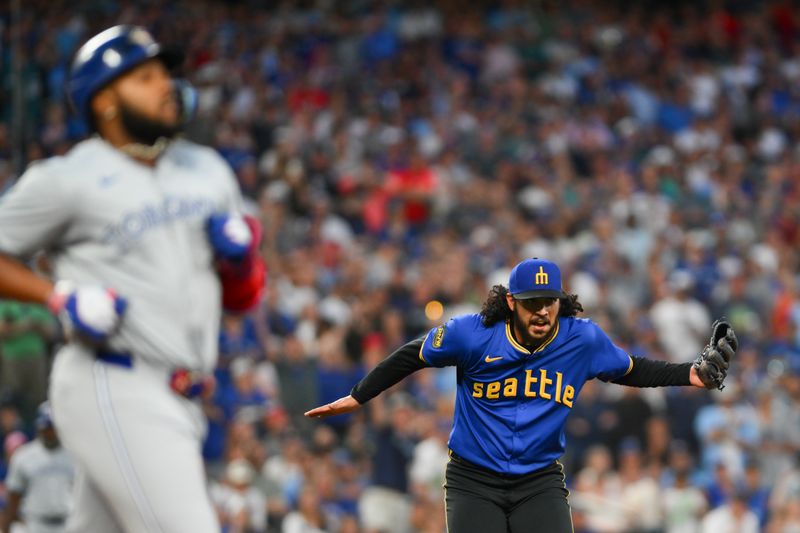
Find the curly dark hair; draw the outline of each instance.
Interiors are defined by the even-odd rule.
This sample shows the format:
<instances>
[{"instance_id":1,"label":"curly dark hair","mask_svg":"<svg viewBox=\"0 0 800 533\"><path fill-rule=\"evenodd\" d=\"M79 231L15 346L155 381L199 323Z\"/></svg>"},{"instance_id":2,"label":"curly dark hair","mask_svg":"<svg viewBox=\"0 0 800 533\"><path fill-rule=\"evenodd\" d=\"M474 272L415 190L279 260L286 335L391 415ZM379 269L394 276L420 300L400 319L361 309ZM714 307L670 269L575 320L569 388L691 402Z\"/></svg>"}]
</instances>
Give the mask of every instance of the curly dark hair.
<instances>
[{"instance_id":1,"label":"curly dark hair","mask_svg":"<svg viewBox=\"0 0 800 533\"><path fill-rule=\"evenodd\" d=\"M507 304L506 297L508 290L504 285L494 285L491 289L488 296L481 309L480 313L482 320L482 324L487 327L492 325L499 321L507 321L511 319L512 313ZM576 294L567 294L560 299L561 304L559 312L559 317L568 317L577 315L577 313L583 312L583 308Z\"/></svg>"}]
</instances>

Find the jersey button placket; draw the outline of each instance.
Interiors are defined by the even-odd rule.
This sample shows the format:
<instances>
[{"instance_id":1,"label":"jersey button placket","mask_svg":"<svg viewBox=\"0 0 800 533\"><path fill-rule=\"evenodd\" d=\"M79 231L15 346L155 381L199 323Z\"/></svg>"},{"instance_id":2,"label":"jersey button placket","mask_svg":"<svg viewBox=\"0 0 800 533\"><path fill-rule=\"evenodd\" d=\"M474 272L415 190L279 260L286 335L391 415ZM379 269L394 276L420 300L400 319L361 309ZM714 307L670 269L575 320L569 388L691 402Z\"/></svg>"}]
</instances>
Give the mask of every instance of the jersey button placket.
<instances>
[{"instance_id":1,"label":"jersey button placket","mask_svg":"<svg viewBox=\"0 0 800 533\"><path fill-rule=\"evenodd\" d=\"M523 400L517 403L517 410L518 414L515 418L515 422L512 437L512 447L510 463L514 463L518 462L518 457L523 453L522 446L522 433L519 428L520 426L520 418L519 413L524 413L528 406L527 401Z\"/></svg>"},{"instance_id":2,"label":"jersey button placket","mask_svg":"<svg viewBox=\"0 0 800 533\"><path fill-rule=\"evenodd\" d=\"M524 403L519 403L518 401L515 416L514 424L511 435L511 447L509 460L509 464L516 464L518 461L518 457L522 451L521 433L519 430L520 422L519 412L524 410Z\"/></svg>"}]
</instances>

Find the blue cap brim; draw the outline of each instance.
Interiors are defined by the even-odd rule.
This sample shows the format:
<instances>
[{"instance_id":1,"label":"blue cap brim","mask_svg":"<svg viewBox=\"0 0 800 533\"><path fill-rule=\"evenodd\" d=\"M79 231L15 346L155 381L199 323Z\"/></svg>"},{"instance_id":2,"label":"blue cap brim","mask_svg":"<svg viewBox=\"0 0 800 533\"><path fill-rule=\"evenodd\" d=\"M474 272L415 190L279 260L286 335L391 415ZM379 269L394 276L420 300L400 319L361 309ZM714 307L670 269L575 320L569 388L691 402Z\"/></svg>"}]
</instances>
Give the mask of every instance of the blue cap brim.
<instances>
[{"instance_id":1,"label":"blue cap brim","mask_svg":"<svg viewBox=\"0 0 800 533\"><path fill-rule=\"evenodd\" d=\"M523 300L523 299L546 298L561 298L565 297L565 293L563 291L547 290L538 290L534 291L523 292L518 294L511 294L516 299Z\"/></svg>"}]
</instances>

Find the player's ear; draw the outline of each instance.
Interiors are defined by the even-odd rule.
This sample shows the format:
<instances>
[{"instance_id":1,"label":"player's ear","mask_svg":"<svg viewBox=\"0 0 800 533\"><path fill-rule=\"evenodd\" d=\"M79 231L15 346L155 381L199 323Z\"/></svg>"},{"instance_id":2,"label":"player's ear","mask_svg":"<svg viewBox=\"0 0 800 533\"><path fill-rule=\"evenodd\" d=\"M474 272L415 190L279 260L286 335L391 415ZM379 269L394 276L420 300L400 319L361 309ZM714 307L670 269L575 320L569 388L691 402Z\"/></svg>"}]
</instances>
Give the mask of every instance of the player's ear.
<instances>
[{"instance_id":1,"label":"player's ear","mask_svg":"<svg viewBox=\"0 0 800 533\"><path fill-rule=\"evenodd\" d=\"M513 296L509 293L506 293L505 297L506 297L507 304L510 310L514 312L514 306L515 304Z\"/></svg>"},{"instance_id":2,"label":"player's ear","mask_svg":"<svg viewBox=\"0 0 800 533\"><path fill-rule=\"evenodd\" d=\"M91 104L93 114L97 121L112 120L118 114L117 107L116 96L109 86L100 90L93 98Z\"/></svg>"}]
</instances>

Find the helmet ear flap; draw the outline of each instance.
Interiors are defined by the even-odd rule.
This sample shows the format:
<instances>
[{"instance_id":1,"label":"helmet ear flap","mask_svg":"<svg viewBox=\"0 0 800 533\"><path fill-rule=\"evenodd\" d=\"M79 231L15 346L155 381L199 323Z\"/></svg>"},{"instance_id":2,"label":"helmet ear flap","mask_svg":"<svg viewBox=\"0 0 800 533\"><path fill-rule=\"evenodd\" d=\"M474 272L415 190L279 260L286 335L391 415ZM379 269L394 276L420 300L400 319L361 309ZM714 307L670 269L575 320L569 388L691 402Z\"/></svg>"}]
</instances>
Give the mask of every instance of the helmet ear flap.
<instances>
[{"instance_id":1,"label":"helmet ear flap","mask_svg":"<svg viewBox=\"0 0 800 533\"><path fill-rule=\"evenodd\" d=\"M195 117L198 106L198 95L197 91L188 80L180 78L174 80L173 85L181 112L181 122L184 124L189 123Z\"/></svg>"}]
</instances>

